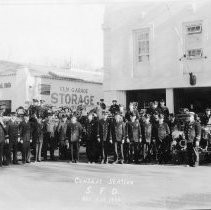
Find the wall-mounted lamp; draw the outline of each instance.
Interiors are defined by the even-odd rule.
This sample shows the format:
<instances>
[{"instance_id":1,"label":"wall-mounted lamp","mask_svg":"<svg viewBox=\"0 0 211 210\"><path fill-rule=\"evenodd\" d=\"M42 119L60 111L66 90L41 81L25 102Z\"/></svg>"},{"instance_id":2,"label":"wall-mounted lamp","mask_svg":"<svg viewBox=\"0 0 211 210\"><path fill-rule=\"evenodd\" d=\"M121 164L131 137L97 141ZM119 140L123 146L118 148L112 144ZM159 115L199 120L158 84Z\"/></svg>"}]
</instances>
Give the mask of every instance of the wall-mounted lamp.
<instances>
[{"instance_id":1,"label":"wall-mounted lamp","mask_svg":"<svg viewBox=\"0 0 211 210\"><path fill-rule=\"evenodd\" d=\"M191 72L190 74L189 72L190 78L190 85L194 86L195 84L196 86L196 75L195 75Z\"/></svg>"}]
</instances>

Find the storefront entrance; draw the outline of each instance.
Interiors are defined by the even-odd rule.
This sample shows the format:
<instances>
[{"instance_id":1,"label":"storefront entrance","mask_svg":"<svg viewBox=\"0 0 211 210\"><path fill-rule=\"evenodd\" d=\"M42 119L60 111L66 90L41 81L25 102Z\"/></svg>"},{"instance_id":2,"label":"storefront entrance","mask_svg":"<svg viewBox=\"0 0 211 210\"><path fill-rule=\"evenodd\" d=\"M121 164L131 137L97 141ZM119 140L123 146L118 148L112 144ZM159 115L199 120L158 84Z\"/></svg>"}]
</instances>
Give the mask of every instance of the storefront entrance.
<instances>
[{"instance_id":1,"label":"storefront entrance","mask_svg":"<svg viewBox=\"0 0 211 210\"><path fill-rule=\"evenodd\" d=\"M211 87L208 87L204 88L188 88L178 89L174 89L174 97L175 113L179 113L178 112L180 108L188 108L188 109L197 113L200 113L205 111L203 110L207 107L211 107Z\"/></svg>"},{"instance_id":2,"label":"storefront entrance","mask_svg":"<svg viewBox=\"0 0 211 210\"><path fill-rule=\"evenodd\" d=\"M155 100L160 101L158 100L162 99L166 100L166 90L164 89L155 89L151 90L138 90L128 91L126 92L126 96L127 108L130 102L138 102L139 106L139 109L145 109L149 107L149 103Z\"/></svg>"}]
</instances>

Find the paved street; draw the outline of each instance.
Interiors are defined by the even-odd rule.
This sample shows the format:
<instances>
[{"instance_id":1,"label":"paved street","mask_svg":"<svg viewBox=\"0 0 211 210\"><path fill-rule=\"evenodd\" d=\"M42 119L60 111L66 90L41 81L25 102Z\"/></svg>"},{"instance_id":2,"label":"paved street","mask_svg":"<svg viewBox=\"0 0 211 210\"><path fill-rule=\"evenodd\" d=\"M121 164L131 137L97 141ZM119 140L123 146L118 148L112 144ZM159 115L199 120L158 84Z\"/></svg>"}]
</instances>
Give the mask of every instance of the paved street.
<instances>
[{"instance_id":1,"label":"paved street","mask_svg":"<svg viewBox=\"0 0 211 210\"><path fill-rule=\"evenodd\" d=\"M43 162L38 164L33 163L22 166L11 166L0 169L0 209L7 210L13 209L20 210L44 210L49 209L53 210L80 209L140 209L211 209L211 166L201 166L197 168L190 168L182 166L135 165L103 165L95 164L89 165L85 163L74 164L65 162Z\"/></svg>"}]
</instances>

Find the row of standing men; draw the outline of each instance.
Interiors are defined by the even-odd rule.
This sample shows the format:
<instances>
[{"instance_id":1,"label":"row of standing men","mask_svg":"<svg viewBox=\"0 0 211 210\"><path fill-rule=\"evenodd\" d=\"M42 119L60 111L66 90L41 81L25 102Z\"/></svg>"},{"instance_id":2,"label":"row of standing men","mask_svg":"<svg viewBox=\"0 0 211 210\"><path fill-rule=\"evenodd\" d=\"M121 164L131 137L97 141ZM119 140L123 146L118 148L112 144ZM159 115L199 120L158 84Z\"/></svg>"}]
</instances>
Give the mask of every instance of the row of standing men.
<instances>
[{"instance_id":1,"label":"row of standing men","mask_svg":"<svg viewBox=\"0 0 211 210\"><path fill-rule=\"evenodd\" d=\"M34 161L41 161L41 156L47 161L47 151L50 150L50 156L51 160L55 160L54 154L57 147L59 147L59 158L69 160L75 162L79 162L79 151L81 142L85 142L87 158L89 163L99 162L102 163L108 163L110 154L113 158L113 163L138 163L141 161L157 161L167 163L171 157L170 151L172 139L172 132L179 126L172 114L168 120L169 114L168 108L164 106L164 101L161 101L161 106L157 108L157 102L153 102L152 105L145 115L141 117L132 104L130 106L128 111L124 114L119 109L115 100L110 108L109 112L103 110L101 114L101 119L97 118L96 113L91 112L85 117L78 119L76 115L72 115L68 120L68 116L64 114L59 118L50 112L44 119L34 113L30 118L27 114L23 114L21 122L17 121L16 113L12 113L11 120L5 124L1 119L0 128L0 166L3 160L6 165L11 163L18 164L17 153L19 145L22 153L22 164L31 162L31 149L33 149ZM194 113L190 112L184 129L185 137L188 142L187 147L187 158L189 166L194 166L198 164L197 150L201 136L201 128L200 123L195 120Z\"/></svg>"}]
</instances>

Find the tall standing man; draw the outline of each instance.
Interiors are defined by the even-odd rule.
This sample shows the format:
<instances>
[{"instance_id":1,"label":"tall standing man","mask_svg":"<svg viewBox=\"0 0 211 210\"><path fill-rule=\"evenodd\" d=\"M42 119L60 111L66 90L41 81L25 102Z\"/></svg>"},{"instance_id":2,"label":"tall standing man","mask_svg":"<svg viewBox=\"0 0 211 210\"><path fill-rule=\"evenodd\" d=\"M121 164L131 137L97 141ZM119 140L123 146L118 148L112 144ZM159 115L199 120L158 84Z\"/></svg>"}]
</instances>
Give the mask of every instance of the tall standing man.
<instances>
[{"instance_id":1,"label":"tall standing man","mask_svg":"<svg viewBox=\"0 0 211 210\"><path fill-rule=\"evenodd\" d=\"M187 148L186 152L187 156L187 162L190 167L198 166L199 162L199 155L198 150L201 137L201 127L199 123L200 122L195 121L195 113L191 112L189 112L186 124L185 125L184 131L185 133L185 137L187 141Z\"/></svg>"},{"instance_id":2,"label":"tall standing man","mask_svg":"<svg viewBox=\"0 0 211 210\"><path fill-rule=\"evenodd\" d=\"M118 113L116 113L115 115L115 119L112 123L111 121L111 131L112 139L114 146L115 155L114 156L114 162L112 163L118 163L119 161L122 165L124 163L124 159L123 146L125 139L125 125L120 114Z\"/></svg>"},{"instance_id":3,"label":"tall standing man","mask_svg":"<svg viewBox=\"0 0 211 210\"><path fill-rule=\"evenodd\" d=\"M101 158L101 164L103 163L107 164L108 162L108 153L109 143L112 143L110 131L110 125L108 117L108 113L105 111L103 111L102 114L102 119L99 120L98 127L98 142L100 142Z\"/></svg>"},{"instance_id":4,"label":"tall standing man","mask_svg":"<svg viewBox=\"0 0 211 210\"><path fill-rule=\"evenodd\" d=\"M10 158L10 162L13 162L13 164L18 164L17 155L18 147L18 143L20 140L20 136L19 123L16 119L16 114L17 113L13 112L11 114L11 119L8 124L7 128L7 132L9 136L10 153ZM13 155L11 155L12 152ZM13 156L13 159L12 157Z\"/></svg>"},{"instance_id":5,"label":"tall standing man","mask_svg":"<svg viewBox=\"0 0 211 210\"><path fill-rule=\"evenodd\" d=\"M25 114L24 117L23 121L20 124L20 137L22 145L22 160L23 164L28 163L30 163L31 153L31 149L30 144L32 141L31 122L30 124L29 119L29 118L28 114Z\"/></svg>"},{"instance_id":6,"label":"tall standing man","mask_svg":"<svg viewBox=\"0 0 211 210\"><path fill-rule=\"evenodd\" d=\"M70 146L71 152L71 160L73 163L77 163L79 160L79 155L80 143L82 136L82 129L83 129L81 124L77 121L77 117L74 115L73 115L70 122L67 127L68 149Z\"/></svg>"}]
</instances>

